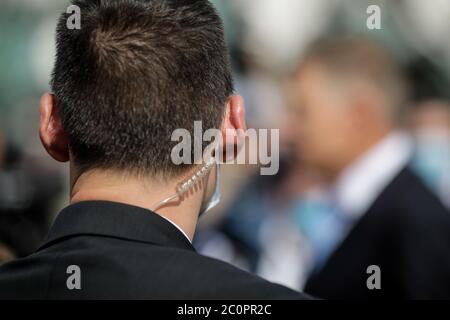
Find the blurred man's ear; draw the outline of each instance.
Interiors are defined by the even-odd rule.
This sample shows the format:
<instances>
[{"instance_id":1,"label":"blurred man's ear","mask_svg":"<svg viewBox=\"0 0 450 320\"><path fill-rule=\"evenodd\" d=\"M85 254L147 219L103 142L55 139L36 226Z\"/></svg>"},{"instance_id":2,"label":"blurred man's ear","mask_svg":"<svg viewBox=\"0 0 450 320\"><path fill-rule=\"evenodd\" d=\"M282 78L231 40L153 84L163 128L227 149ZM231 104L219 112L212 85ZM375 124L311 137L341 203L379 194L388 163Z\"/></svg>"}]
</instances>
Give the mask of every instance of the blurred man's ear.
<instances>
[{"instance_id":1,"label":"blurred man's ear","mask_svg":"<svg viewBox=\"0 0 450 320\"><path fill-rule=\"evenodd\" d=\"M56 108L54 95L47 93L42 96L40 103L40 138L43 145L47 152L56 160L62 162L70 161L69 152L68 140L63 129L61 118Z\"/></svg>"},{"instance_id":2,"label":"blurred man's ear","mask_svg":"<svg viewBox=\"0 0 450 320\"><path fill-rule=\"evenodd\" d=\"M246 122L245 115L245 105L243 97L239 95L232 95L229 99L226 106L225 116L221 128L223 140L222 142L224 151L223 160L230 161L234 159L237 155L245 141Z\"/></svg>"}]
</instances>

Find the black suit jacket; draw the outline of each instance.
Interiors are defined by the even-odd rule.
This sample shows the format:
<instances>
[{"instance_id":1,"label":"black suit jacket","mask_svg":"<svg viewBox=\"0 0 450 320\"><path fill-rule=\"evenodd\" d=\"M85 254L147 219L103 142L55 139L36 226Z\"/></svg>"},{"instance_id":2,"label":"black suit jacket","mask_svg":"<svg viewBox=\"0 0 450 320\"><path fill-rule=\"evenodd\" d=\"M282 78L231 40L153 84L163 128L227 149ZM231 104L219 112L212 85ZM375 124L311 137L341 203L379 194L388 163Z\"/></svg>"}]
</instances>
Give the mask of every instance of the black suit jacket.
<instances>
[{"instance_id":1,"label":"black suit jacket","mask_svg":"<svg viewBox=\"0 0 450 320\"><path fill-rule=\"evenodd\" d=\"M193 299L302 299L306 296L279 285L273 284L220 261L199 255L185 236L172 224L156 214L142 208L110 202L90 201L69 206L60 213L51 229L47 240L43 246L30 256L12 262L0 267L0 299ZM75 274L69 267L73 265L79 267L81 289L68 289L67 282L74 284L74 278L68 279Z\"/></svg>"},{"instance_id":2,"label":"black suit jacket","mask_svg":"<svg viewBox=\"0 0 450 320\"><path fill-rule=\"evenodd\" d=\"M311 276L306 285L305 292L325 298L334 299L360 299L383 298L420 299L450 299L450 213L437 198L407 167L392 181L332 255L322 269ZM371 265L380 266L381 276L381 290L368 290L366 283L368 278L367 269Z\"/></svg>"}]
</instances>

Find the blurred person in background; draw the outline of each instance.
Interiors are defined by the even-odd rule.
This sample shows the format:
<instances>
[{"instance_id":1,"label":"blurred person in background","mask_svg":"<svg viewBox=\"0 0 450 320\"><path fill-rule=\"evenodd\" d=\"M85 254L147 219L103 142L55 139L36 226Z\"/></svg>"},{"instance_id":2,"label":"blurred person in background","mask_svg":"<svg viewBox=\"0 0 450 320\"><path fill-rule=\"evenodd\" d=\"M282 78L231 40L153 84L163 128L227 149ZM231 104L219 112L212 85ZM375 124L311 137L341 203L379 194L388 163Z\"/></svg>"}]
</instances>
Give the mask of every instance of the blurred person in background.
<instances>
[{"instance_id":1,"label":"blurred person in background","mask_svg":"<svg viewBox=\"0 0 450 320\"><path fill-rule=\"evenodd\" d=\"M441 69L425 57L419 57L410 64L407 69L413 91L413 101L410 112L407 114L406 123L411 131L415 142L415 147L412 164L412 168L439 197L450 209L450 88L450 83Z\"/></svg>"},{"instance_id":2,"label":"blurred person in background","mask_svg":"<svg viewBox=\"0 0 450 320\"><path fill-rule=\"evenodd\" d=\"M424 180L431 189L436 192L445 205L450 208L450 102L446 101L432 100L424 101L417 105L410 118L410 123L412 132L416 141L415 153L413 159L413 167L416 171Z\"/></svg>"},{"instance_id":3,"label":"blurred person in background","mask_svg":"<svg viewBox=\"0 0 450 320\"><path fill-rule=\"evenodd\" d=\"M333 240L334 221L326 218L334 208L327 200L326 194L320 186L320 178L308 169L299 158L282 146L282 159L277 177L264 177L248 174L244 177L242 168L227 168L227 177L237 172L229 181L233 181L231 199L220 208L220 218L207 225L203 225L194 243L200 252L232 263L240 267L257 273L264 278L301 290L308 275L314 267L311 253L315 251L312 245L321 241L306 241L305 236ZM314 38L323 33L333 36L367 31L364 12L369 4L378 3L383 10L383 29L369 32L393 46L402 61L410 59L416 55L414 47L421 44L420 32L411 32L415 27L428 28L431 20L435 24L445 16L445 10L438 5L431 10L438 16L428 16L418 24L416 16L410 21L408 8L411 3L396 3L375 1L343 1L331 4L325 1L291 0L281 1L237 0L224 3L232 9L234 23L232 29L234 54L237 85L246 100L248 118L252 127L280 127L280 138L291 136L289 127L295 128L296 122L284 126L278 119L288 112L285 100L281 104L279 98L283 74L296 57L296 52L304 50ZM236 188L236 179L247 182L242 187ZM296 143L295 139L291 139L293 147ZM326 219L324 224L320 216Z\"/></svg>"},{"instance_id":4,"label":"blurred person in background","mask_svg":"<svg viewBox=\"0 0 450 320\"><path fill-rule=\"evenodd\" d=\"M51 221L50 212L53 201L62 189L62 181L58 173L37 163L33 158L26 155L9 143L0 131L0 264L16 257L23 257L33 252L38 246L46 235Z\"/></svg>"},{"instance_id":5,"label":"blurred person in background","mask_svg":"<svg viewBox=\"0 0 450 320\"><path fill-rule=\"evenodd\" d=\"M316 221L309 221L309 229L305 236L313 248L314 266L305 288L306 292L330 299L400 298L450 298L450 214L441 202L409 168L413 149L411 139L398 129L397 120L408 100L407 89L399 67L386 49L379 44L361 37L320 41L307 52L294 77L294 86L297 97L297 123L300 155L305 162L320 172L329 183L326 192L330 209L326 214L316 215ZM381 290L369 290L367 286L368 267L375 265L381 270Z\"/></svg>"}]
</instances>

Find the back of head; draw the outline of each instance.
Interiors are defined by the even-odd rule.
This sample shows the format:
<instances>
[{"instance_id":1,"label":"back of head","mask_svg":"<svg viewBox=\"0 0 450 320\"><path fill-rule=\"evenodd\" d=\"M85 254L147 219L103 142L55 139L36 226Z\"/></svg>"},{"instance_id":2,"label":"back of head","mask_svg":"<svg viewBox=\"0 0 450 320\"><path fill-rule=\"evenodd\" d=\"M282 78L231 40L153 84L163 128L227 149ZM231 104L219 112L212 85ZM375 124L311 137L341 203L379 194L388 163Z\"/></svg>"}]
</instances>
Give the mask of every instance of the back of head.
<instances>
[{"instance_id":1,"label":"back of head","mask_svg":"<svg viewBox=\"0 0 450 320\"><path fill-rule=\"evenodd\" d=\"M205 129L218 127L222 121L225 104L233 89L232 80L221 20L208 0L74 0L73 4L81 9L81 29L68 29L66 24L69 14L62 14L57 29L57 56L51 83L57 106L76 166L83 171L96 168L125 170L129 172L173 176L188 168L184 166L175 166L171 161L171 134L175 129L184 128L192 132L196 120L201 121Z\"/></svg>"}]
</instances>

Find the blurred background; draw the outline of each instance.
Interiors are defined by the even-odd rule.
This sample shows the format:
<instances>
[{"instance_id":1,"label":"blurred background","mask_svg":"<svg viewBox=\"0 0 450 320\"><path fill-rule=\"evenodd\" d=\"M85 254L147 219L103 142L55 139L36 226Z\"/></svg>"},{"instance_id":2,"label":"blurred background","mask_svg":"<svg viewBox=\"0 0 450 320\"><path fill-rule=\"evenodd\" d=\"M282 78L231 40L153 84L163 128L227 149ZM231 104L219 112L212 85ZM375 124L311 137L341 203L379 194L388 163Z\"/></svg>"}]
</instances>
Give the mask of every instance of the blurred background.
<instances>
[{"instance_id":1,"label":"blurred background","mask_svg":"<svg viewBox=\"0 0 450 320\"><path fill-rule=\"evenodd\" d=\"M317 39L339 39L354 35L362 35L375 41L393 57L408 87L408 99L396 125L401 132L406 132L413 146L409 162L412 169L444 205L450 206L450 0L398 0L394 1L336 0L213 0L224 20L227 39L232 56L237 91L246 99L248 125L254 128L280 128L281 160L280 172L275 176L260 176L256 166L224 166L222 182L223 200L220 207L201 221L195 244L200 252L229 262L271 280L302 290L319 261L314 238L332 235L338 226L329 220L315 219L333 210L324 193L329 181L318 170L314 170L303 160L297 127L300 122L297 79L299 66ZM69 5L62 0L1 0L0 5L0 262L30 254L44 237L53 218L68 202L68 167L51 160L40 145L38 134L38 105L41 94L48 90L54 54L54 32L57 15ZM369 30L366 23L369 15L366 11L369 4L381 7L381 30Z\"/></svg>"}]
</instances>

